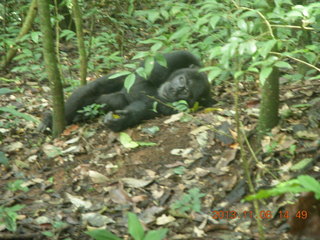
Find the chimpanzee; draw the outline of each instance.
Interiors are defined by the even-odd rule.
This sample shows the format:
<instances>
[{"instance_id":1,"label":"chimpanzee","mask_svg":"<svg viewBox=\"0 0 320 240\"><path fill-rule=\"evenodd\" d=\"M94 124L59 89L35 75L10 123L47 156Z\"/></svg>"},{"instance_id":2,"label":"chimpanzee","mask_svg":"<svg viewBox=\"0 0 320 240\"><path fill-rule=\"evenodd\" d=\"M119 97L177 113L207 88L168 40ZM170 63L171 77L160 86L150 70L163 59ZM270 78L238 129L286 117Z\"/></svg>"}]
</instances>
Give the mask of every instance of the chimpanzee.
<instances>
[{"instance_id":1,"label":"chimpanzee","mask_svg":"<svg viewBox=\"0 0 320 240\"><path fill-rule=\"evenodd\" d=\"M166 104L181 100L185 100L191 108L197 100L202 106L208 106L213 103L210 94L210 85L205 74L198 71L201 64L197 58L188 51L174 51L163 55L167 63L167 67L162 66L156 62L150 75L146 80L137 74L135 81L129 92L124 87L125 76L110 78L112 74L99 78L92 82L75 90L67 100L65 106L65 113L67 125L80 120L82 116L78 111L84 107L93 103L104 104L103 109L109 112L105 117L104 121L107 127L114 131L120 131L133 126L139 123L143 120L150 119L162 114L167 115L177 112ZM51 114L47 114L39 127L41 131L52 125L52 118ZM117 118L113 118L113 113L120 116ZM153 110L154 102L158 102Z\"/></svg>"}]
</instances>

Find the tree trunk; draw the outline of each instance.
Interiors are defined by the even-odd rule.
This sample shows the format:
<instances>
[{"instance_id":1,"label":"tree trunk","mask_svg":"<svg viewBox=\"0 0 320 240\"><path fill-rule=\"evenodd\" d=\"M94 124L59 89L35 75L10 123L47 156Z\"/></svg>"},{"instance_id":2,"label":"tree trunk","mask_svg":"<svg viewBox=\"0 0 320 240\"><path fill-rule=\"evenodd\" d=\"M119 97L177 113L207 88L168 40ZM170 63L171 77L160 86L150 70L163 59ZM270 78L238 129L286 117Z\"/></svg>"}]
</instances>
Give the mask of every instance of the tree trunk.
<instances>
[{"instance_id":1,"label":"tree trunk","mask_svg":"<svg viewBox=\"0 0 320 240\"><path fill-rule=\"evenodd\" d=\"M273 69L271 73L266 80L261 90L261 102L259 120L259 127L260 133L264 134L266 132L278 124L279 116L278 118L279 100L279 71L277 67L273 67Z\"/></svg>"},{"instance_id":2,"label":"tree trunk","mask_svg":"<svg viewBox=\"0 0 320 240\"><path fill-rule=\"evenodd\" d=\"M18 35L16 38L15 42L18 42L24 35L28 33L31 28L35 18L37 11L37 0L32 0L26 18ZM9 64L16 54L17 52L17 48L16 50L15 46L12 46L7 53L4 59L1 63L1 68L3 68L3 69Z\"/></svg>"},{"instance_id":3,"label":"tree trunk","mask_svg":"<svg viewBox=\"0 0 320 240\"><path fill-rule=\"evenodd\" d=\"M85 85L86 83L87 69L87 59L84 41L83 31L82 22L82 16L80 8L77 0L72 0L73 5L72 8L74 19L76 25L76 29L78 45L80 62L80 73L81 85Z\"/></svg>"},{"instance_id":4,"label":"tree trunk","mask_svg":"<svg viewBox=\"0 0 320 240\"><path fill-rule=\"evenodd\" d=\"M63 91L59 72L57 64L57 59L55 54L53 33L51 24L50 19L50 15L49 4L48 0L38 0L38 5L40 21L40 26L42 34L43 48L44 57L46 70L51 87L53 102L53 127L52 131L53 137L57 137L61 134L65 127L64 104Z\"/></svg>"}]
</instances>

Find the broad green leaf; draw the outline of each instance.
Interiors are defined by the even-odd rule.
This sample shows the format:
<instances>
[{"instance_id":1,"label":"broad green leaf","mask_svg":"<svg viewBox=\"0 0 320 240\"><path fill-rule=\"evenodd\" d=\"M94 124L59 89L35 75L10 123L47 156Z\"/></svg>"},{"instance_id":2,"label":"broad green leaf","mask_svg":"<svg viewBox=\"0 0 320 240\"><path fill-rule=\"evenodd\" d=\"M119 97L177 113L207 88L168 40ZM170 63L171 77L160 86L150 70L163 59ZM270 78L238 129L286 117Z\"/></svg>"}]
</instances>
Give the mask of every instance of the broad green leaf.
<instances>
[{"instance_id":1,"label":"broad green leaf","mask_svg":"<svg viewBox=\"0 0 320 240\"><path fill-rule=\"evenodd\" d=\"M112 76L107 77L110 79L113 79L118 77L128 75L132 73L129 71L122 71L117 73L110 75Z\"/></svg>"},{"instance_id":2,"label":"broad green leaf","mask_svg":"<svg viewBox=\"0 0 320 240\"><path fill-rule=\"evenodd\" d=\"M307 53L303 54L304 58L306 58L309 63L311 63L315 61L318 57L318 56L319 55L312 52L305 52Z\"/></svg>"},{"instance_id":3,"label":"broad green leaf","mask_svg":"<svg viewBox=\"0 0 320 240\"><path fill-rule=\"evenodd\" d=\"M133 63L129 64L131 63L127 64L124 64L124 67L132 69L136 69L137 67L137 65Z\"/></svg>"},{"instance_id":4,"label":"broad green leaf","mask_svg":"<svg viewBox=\"0 0 320 240\"><path fill-rule=\"evenodd\" d=\"M134 83L136 78L135 74L132 73L128 75L125 80L124 85L124 86L127 90L129 92L131 87L132 87Z\"/></svg>"},{"instance_id":5,"label":"broad green leaf","mask_svg":"<svg viewBox=\"0 0 320 240\"><path fill-rule=\"evenodd\" d=\"M0 95L3 95L8 93L17 92L14 90L12 90L8 88L0 88Z\"/></svg>"},{"instance_id":6,"label":"broad green leaf","mask_svg":"<svg viewBox=\"0 0 320 240\"><path fill-rule=\"evenodd\" d=\"M256 68L254 67L250 67L246 70L250 72L258 73L260 71Z\"/></svg>"},{"instance_id":7,"label":"broad green leaf","mask_svg":"<svg viewBox=\"0 0 320 240\"><path fill-rule=\"evenodd\" d=\"M90 236L96 240L123 240L110 232L104 229L95 229L97 230L86 231L85 233Z\"/></svg>"},{"instance_id":8,"label":"broad green leaf","mask_svg":"<svg viewBox=\"0 0 320 240\"><path fill-rule=\"evenodd\" d=\"M159 41L160 42L155 43L152 47L151 45L151 51L153 52L157 52L161 47L162 49L163 43Z\"/></svg>"},{"instance_id":9,"label":"broad green leaf","mask_svg":"<svg viewBox=\"0 0 320 240\"><path fill-rule=\"evenodd\" d=\"M170 39L168 40L172 41L176 39L180 39L192 33L192 29L188 26L189 27L184 27L180 29L171 35Z\"/></svg>"},{"instance_id":10,"label":"broad green leaf","mask_svg":"<svg viewBox=\"0 0 320 240\"><path fill-rule=\"evenodd\" d=\"M244 71L237 71L236 73L235 71L234 78L237 79L244 74Z\"/></svg>"},{"instance_id":11,"label":"broad green leaf","mask_svg":"<svg viewBox=\"0 0 320 240\"><path fill-rule=\"evenodd\" d=\"M158 11L149 11L148 14L148 20L152 22L152 23L156 21L158 18L159 20L160 14L160 12Z\"/></svg>"},{"instance_id":12,"label":"broad green leaf","mask_svg":"<svg viewBox=\"0 0 320 240\"><path fill-rule=\"evenodd\" d=\"M222 50L221 46L217 46L217 47L212 48L209 53L210 53L209 58L212 59L216 57L221 55L222 54Z\"/></svg>"},{"instance_id":13,"label":"broad green leaf","mask_svg":"<svg viewBox=\"0 0 320 240\"><path fill-rule=\"evenodd\" d=\"M139 52L132 58L133 60L138 59L144 58L150 55L149 54L148 52L147 52Z\"/></svg>"},{"instance_id":14,"label":"broad green leaf","mask_svg":"<svg viewBox=\"0 0 320 240\"><path fill-rule=\"evenodd\" d=\"M213 67L208 74L208 78L210 82L214 79L221 74L222 71L223 70L218 67Z\"/></svg>"},{"instance_id":15,"label":"broad green leaf","mask_svg":"<svg viewBox=\"0 0 320 240\"><path fill-rule=\"evenodd\" d=\"M244 19L240 19L237 23L237 24L240 29L241 30L245 32L247 32L248 28L246 21Z\"/></svg>"},{"instance_id":16,"label":"broad green leaf","mask_svg":"<svg viewBox=\"0 0 320 240\"><path fill-rule=\"evenodd\" d=\"M163 16L165 20L168 20L170 16L168 12L169 11L167 11L163 9L161 9L160 12L162 16Z\"/></svg>"},{"instance_id":17,"label":"broad green leaf","mask_svg":"<svg viewBox=\"0 0 320 240\"><path fill-rule=\"evenodd\" d=\"M136 240L143 240L144 238L144 230L136 214L129 212L128 215L128 231L131 236Z\"/></svg>"},{"instance_id":18,"label":"broad green leaf","mask_svg":"<svg viewBox=\"0 0 320 240\"><path fill-rule=\"evenodd\" d=\"M32 32L31 34L31 38L34 43L39 43L39 38L40 32Z\"/></svg>"},{"instance_id":19,"label":"broad green leaf","mask_svg":"<svg viewBox=\"0 0 320 240\"><path fill-rule=\"evenodd\" d=\"M215 29L216 26L220 19L220 16L219 15L215 15L210 19L209 23L212 28Z\"/></svg>"},{"instance_id":20,"label":"broad green leaf","mask_svg":"<svg viewBox=\"0 0 320 240\"><path fill-rule=\"evenodd\" d=\"M277 40L270 40L265 43L263 43L263 46L259 48L259 52L262 57L264 58L268 57L267 56L270 52L274 46L277 42Z\"/></svg>"},{"instance_id":21,"label":"broad green leaf","mask_svg":"<svg viewBox=\"0 0 320 240\"><path fill-rule=\"evenodd\" d=\"M260 78L260 84L263 86L267 78L268 78L272 71L272 67L263 67L261 70L259 78Z\"/></svg>"},{"instance_id":22,"label":"broad green leaf","mask_svg":"<svg viewBox=\"0 0 320 240\"><path fill-rule=\"evenodd\" d=\"M154 59L155 61L154 57L150 56L148 56L145 60L144 65L145 71L148 77L149 76L150 76L151 73L153 69L154 65Z\"/></svg>"},{"instance_id":23,"label":"broad green leaf","mask_svg":"<svg viewBox=\"0 0 320 240\"><path fill-rule=\"evenodd\" d=\"M246 48L248 52L248 54L252 55L257 51L256 40L251 40L247 42L246 43Z\"/></svg>"},{"instance_id":24,"label":"broad green leaf","mask_svg":"<svg viewBox=\"0 0 320 240\"><path fill-rule=\"evenodd\" d=\"M11 211L15 212L19 211L24 208L25 208L26 205L20 204L16 204L18 205L15 205L11 207L7 208L10 212Z\"/></svg>"},{"instance_id":25,"label":"broad green leaf","mask_svg":"<svg viewBox=\"0 0 320 240\"><path fill-rule=\"evenodd\" d=\"M126 148L135 148L139 146L139 144L137 142L133 141L131 137L127 134L123 132L122 133L121 131L119 140L122 145Z\"/></svg>"},{"instance_id":26,"label":"broad green leaf","mask_svg":"<svg viewBox=\"0 0 320 240\"><path fill-rule=\"evenodd\" d=\"M22 118L28 121L31 121L37 123L39 122L31 116L27 114L19 112L20 111L15 110L13 106L9 106L7 107L0 107L0 112L3 111L1 112L6 112L10 113L15 116L18 117Z\"/></svg>"},{"instance_id":27,"label":"broad green leaf","mask_svg":"<svg viewBox=\"0 0 320 240\"><path fill-rule=\"evenodd\" d=\"M280 68L285 68L292 69L292 67L289 63L282 61L278 61L275 63L275 67L276 66Z\"/></svg>"},{"instance_id":28,"label":"broad green leaf","mask_svg":"<svg viewBox=\"0 0 320 240\"><path fill-rule=\"evenodd\" d=\"M306 175L302 175L297 178L299 182L302 186L303 187L315 193L317 193L318 196L320 196L320 182L319 182L314 178L310 176Z\"/></svg>"},{"instance_id":29,"label":"broad green leaf","mask_svg":"<svg viewBox=\"0 0 320 240\"><path fill-rule=\"evenodd\" d=\"M165 55L159 54L158 53L155 57L156 62L162 66L165 67L167 67L167 62L164 56Z\"/></svg>"},{"instance_id":30,"label":"broad green leaf","mask_svg":"<svg viewBox=\"0 0 320 240\"><path fill-rule=\"evenodd\" d=\"M144 68L143 67L139 67L136 71L138 75L145 79L147 79L147 75Z\"/></svg>"}]
</instances>

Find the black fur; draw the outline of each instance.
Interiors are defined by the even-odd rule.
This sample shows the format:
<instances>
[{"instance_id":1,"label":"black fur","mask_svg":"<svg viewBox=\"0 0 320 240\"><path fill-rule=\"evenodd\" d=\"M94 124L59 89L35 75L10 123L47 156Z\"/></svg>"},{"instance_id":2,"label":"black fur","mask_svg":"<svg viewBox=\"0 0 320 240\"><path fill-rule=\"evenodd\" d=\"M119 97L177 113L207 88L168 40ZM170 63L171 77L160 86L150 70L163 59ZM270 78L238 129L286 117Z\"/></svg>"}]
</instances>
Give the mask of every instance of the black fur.
<instances>
[{"instance_id":1,"label":"black fur","mask_svg":"<svg viewBox=\"0 0 320 240\"><path fill-rule=\"evenodd\" d=\"M152 72L146 81L136 73L136 80L129 92L124 87L124 82L125 76L120 77L110 80L109 75L100 78L74 91L70 97L66 102L65 107L66 123L70 124L81 119L81 115L77 112L84 107L94 103L105 104L104 110L109 111L105 118L106 125L113 131L119 131L135 125L139 123L143 120L152 118L160 114L169 115L175 112L175 110L161 103L173 102L180 100L186 100L191 108L197 100L203 105L207 105L212 103L210 95L210 86L204 73L199 73L196 67L200 67L201 65L197 58L187 51L175 51L164 55L167 62L166 68L155 62ZM52 125L52 118L51 114L47 114L39 128L43 130ZM160 100L157 106L157 112L151 110L156 99ZM120 118L113 119L112 112L120 115Z\"/></svg>"}]
</instances>

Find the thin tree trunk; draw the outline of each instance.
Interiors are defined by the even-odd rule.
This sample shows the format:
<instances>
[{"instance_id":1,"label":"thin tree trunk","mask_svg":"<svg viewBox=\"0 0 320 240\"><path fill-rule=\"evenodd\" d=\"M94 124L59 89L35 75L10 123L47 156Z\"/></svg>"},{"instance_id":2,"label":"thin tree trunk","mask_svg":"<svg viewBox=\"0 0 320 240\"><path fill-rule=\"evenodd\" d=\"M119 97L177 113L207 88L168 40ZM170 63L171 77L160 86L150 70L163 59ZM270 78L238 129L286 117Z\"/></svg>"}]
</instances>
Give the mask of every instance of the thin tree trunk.
<instances>
[{"instance_id":1,"label":"thin tree trunk","mask_svg":"<svg viewBox=\"0 0 320 240\"><path fill-rule=\"evenodd\" d=\"M50 15L49 4L48 0L38 0L38 5L40 21L40 26L42 34L43 48L44 57L46 70L51 87L53 102L53 128L52 133L54 138L61 134L65 127L64 104L63 91L59 72L57 64L57 59L55 54L53 33L52 28L50 21Z\"/></svg>"},{"instance_id":2,"label":"thin tree trunk","mask_svg":"<svg viewBox=\"0 0 320 240\"><path fill-rule=\"evenodd\" d=\"M82 16L80 8L77 0L72 0L73 5L72 8L74 19L76 27L76 31L77 35L78 46L80 58L80 73L81 85L85 85L86 83L87 69L87 59L84 41L83 31L82 22Z\"/></svg>"},{"instance_id":3,"label":"thin tree trunk","mask_svg":"<svg viewBox=\"0 0 320 240\"><path fill-rule=\"evenodd\" d=\"M273 67L272 73L269 76L262 87L260 112L259 119L259 129L262 134L274 127L278 124L279 119L278 115L279 103L279 71L277 67Z\"/></svg>"},{"instance_id":4,"label":"thin tree trunk","mask_svg":"<svg viewBox=\"0 0 320 240\"><path fill-rule=\"evenodd\" d=\"M18 42L24 35L28 33L31 28L33 23L36 16L37 10L37 0L33 0L30 5L26 18L18 35L16 38L15 42ZM4 69L12 60L16 54L17 53L17 49L16 46L12 46L7 53L4 59L1 63L1 68Z\"/></svg>"}]
</instances>

